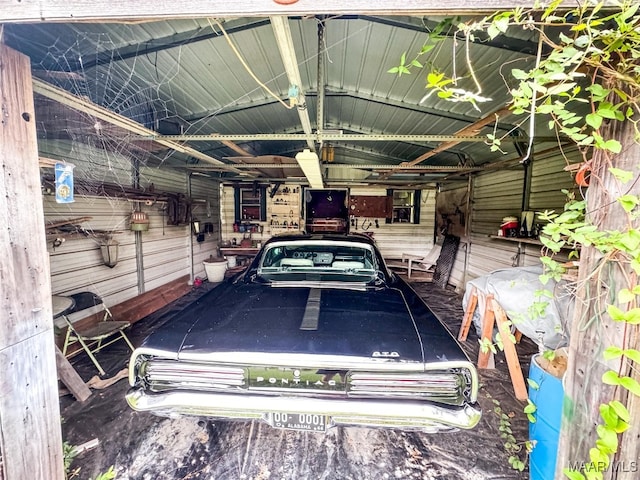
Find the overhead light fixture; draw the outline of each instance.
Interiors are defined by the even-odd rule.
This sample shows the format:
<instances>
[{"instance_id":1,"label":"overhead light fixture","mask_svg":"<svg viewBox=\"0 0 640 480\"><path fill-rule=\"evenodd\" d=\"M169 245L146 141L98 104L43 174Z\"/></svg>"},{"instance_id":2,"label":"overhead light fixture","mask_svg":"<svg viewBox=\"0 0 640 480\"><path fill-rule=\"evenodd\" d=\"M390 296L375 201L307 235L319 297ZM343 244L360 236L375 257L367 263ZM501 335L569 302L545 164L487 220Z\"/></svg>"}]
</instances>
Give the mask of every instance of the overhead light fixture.
<instances>
[{"instance_id":1,"label":"overhead light fixture","mask_svg":"<svg viewBox=\"0 0 640 480\"><path fill-rule=\"evenodd\" d=\"M317 188L319 189L324 188L324 185L318 155L314 152L312 152L308 149L304 149L303 152L298 153L295 158L306 177L309 183L311 188Z\"/></svg>"}]
</instances>

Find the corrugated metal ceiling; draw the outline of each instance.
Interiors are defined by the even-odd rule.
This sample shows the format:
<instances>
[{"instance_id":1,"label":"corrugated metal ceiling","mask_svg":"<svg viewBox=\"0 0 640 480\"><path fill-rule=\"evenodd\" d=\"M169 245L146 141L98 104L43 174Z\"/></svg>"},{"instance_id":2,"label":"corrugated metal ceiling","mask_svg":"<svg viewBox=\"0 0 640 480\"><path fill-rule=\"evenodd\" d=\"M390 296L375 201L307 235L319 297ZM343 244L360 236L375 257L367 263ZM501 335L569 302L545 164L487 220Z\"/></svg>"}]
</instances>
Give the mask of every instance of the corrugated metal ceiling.
<instances>
[{"instance_id":1,"label":"corrugated metal ceiling","mask_svg":"<svg viewBox=\"0 0 640 480\"><path fill-rule=\"evenodd\" d=\"M122 24L98 23L6 24L5 43L31 57L35 76L136 121L161 135L248 135L235 141L189 140L189 146L225 164L239 165L252 179L283 176L282 168L248 169L241 165L249 155L259 157L251 161L267 165L277 156L291 158L308 145L304 139L264 138L270 134L304 134L298 109L309 118L313 131L361 135L359 139L331 140L321 146L333 145L333 160L326 172L327 181L369 180L373 183L405 183L414 185L460 179L460 175L430 170L426 167L477 167L519 155L513 143L504 143L505 155L477 142L461 142L419 164L423 169L388 175L376 166L394 166L414 160L442 143L438 140L426 141L421 135L452 135L481 118L505 106L508 100L505 82L511 69L532 63L535 44L526 32L493 41L478 41L469 45L476 74L483 88L482 95L492 99L475 110L467 103L452 103L432 95L425 99L425 70L399 77L386 72L398 63L403 52L418 52L427 38L426 29L433 28L441 18L405 17L340 16L288 18L288 23L302 85L298 86L307 104L287 109L290 85L271 21L267 18L228 19L219 25L215 19L179 20ZM466 64L463 40L449 36L419 61L462 78L460 86L474 89ZM86 125L40 118L40 137L56 138L56 127L68 133L75 128L87 135L95 125L90 112L85 114ZM186 154L155 149L147 161L170 167L203 165L203 160ZM512 129L518 119L508 116L496 126L501 135ZM225 178L246 178L222 168L208 166L208 170ZM388 134L417 136L403 141L383 140ZM135 141L131 136L119 131L121 142ZM323 70L325 78L318 80L319 67ZM538 142L542 150L552 143ZM317 118L320 98L322 118ZM493 122L482 133L491 132ZM296 161L276 157L280 162Z\"/></svg>"}]
</instances>

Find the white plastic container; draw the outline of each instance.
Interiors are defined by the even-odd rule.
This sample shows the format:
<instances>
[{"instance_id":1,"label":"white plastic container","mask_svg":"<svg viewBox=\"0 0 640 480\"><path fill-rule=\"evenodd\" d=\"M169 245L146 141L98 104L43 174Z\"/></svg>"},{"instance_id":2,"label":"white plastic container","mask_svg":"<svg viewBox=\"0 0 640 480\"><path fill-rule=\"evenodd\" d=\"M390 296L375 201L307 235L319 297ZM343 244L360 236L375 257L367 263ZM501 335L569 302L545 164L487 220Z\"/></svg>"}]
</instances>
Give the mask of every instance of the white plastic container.
<instances>
[{"instance_id":1,"label":"white plastic container","mask_svg":"<svg viewBox=\"0 0 640 480\"><path fill-rule=\"evenodd\" d=\"M228 263L226 259L222 259L215 261L205 261L203 262L208 281L213 283L222 282L224 279L225 272L228 267Z\"/></svg>"},{"instance_id":2,"label":"white plastic container","mask_svg":"<svg viewBox=\"0 0 640 480\"><path fill-rule=\"evenodd\" d=\"M228 264L228 268L232 268L236 267L237 263L237 257L234 255L229 255L227 256L226 256Z\"/></svg>"}]
</instances>

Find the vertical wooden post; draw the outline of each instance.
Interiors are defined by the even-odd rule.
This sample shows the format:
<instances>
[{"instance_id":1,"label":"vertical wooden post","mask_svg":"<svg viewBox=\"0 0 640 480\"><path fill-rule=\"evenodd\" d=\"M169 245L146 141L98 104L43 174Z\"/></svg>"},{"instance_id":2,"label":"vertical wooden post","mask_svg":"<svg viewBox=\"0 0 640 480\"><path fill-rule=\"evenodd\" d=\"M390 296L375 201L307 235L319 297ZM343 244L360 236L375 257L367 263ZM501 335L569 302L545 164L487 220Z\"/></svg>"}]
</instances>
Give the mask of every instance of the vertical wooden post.
<instances>
[{"instance_id":1,"label":"vertical wooden post","mask_svg":"<svg viewBox=\"0 0 640 480\"><path fill-rule=\"evenodd\" d=\"M604 479L631 480L638 478L638 459L640 455L640 403L635 395L627 393L624 388L603 384L602 375L610 369L640 382L637 366L627 360L605 360L602 353L607 347L615 345L624 349L640 349L640 338L637 325L627 325L611 320L607 312L607 303L616 302L616 293L623 288L632 288L638 278L627 260L604 262L602 253L592 246L583 246L581 250L574 315L571 325L568 366L564 380L565 396L556 470L556 478L562 477L562 468L590 461L589 451L598 439L595 426L602 423L598 406L615 399L626 405L632 418L630 428L621 435L618 451L613 458L611 467L602 472ZM628 216L616 199L623 195L640 196L640 145L634 139L634 125L631 121L603 123L602 137L619 139L623 153L616 155L596 149L591 160L590 184L586 192L588 220L602 231L623 231L631 228L637 231L640 227L640 219ZM633 173L633 181L621 182L611 173L612 167ZM623 310L630 309L633 303L616 305Z\"/></svg>"},{"instance_id":2,"label":"vertical wooden post","mask_svg":"<svg viewBox=\"0 0 640 480\"><path fill-rule=\"evenodd\" d=\"M46 250L30 63L27 57L0 43L0 209L3 225L0 230L0 373L0 448L3 458L4 480L36 479L62 480L64 476L62 458L62 445L54 343L49 262Z\"/></svg>"}]
</instances>

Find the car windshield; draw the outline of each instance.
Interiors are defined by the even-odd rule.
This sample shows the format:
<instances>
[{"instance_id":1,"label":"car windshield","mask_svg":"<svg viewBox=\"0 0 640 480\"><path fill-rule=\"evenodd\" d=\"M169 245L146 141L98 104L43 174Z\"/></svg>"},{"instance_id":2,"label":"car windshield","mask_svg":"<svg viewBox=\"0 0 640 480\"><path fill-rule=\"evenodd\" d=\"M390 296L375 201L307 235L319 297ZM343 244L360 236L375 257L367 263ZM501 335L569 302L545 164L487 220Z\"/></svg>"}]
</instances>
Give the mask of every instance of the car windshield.
<instances>
[{"instance_id":1,"label":"car windshield","mask_svg":"<svg viewBox=\"0 0 640 480\"><path fill-rule=\"evenodd\" d=\"M319 281L342 282L369 282L374 278L379 267L371 246L364 243L315 240L285 241L271 243L266 247L258 267L258 275L268 281Z\"/></svg>"}]
</instances>

